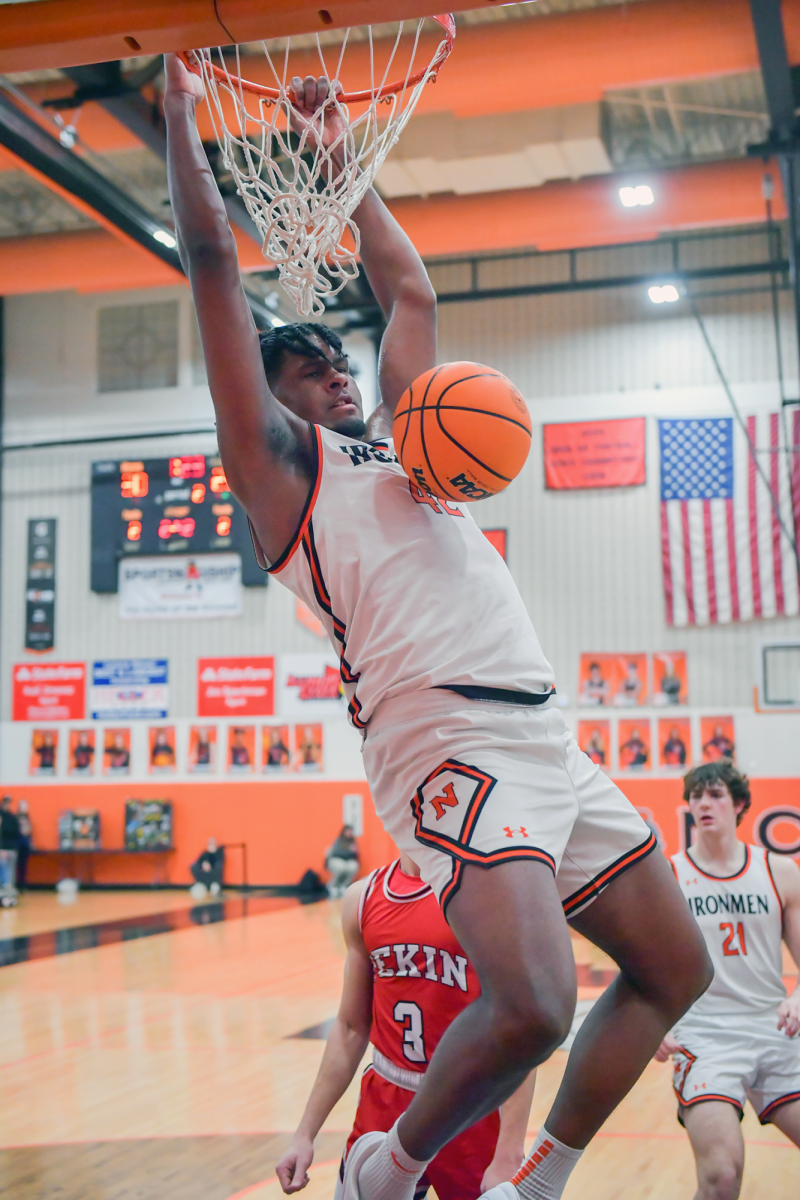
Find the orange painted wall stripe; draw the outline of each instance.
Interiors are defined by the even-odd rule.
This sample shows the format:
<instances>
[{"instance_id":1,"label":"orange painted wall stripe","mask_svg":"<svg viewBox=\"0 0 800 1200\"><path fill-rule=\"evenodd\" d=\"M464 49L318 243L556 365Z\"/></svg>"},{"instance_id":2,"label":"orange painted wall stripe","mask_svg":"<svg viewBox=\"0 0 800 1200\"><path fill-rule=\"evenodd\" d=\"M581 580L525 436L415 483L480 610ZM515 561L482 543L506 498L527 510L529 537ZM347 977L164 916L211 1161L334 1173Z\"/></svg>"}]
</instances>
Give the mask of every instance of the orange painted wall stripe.
<instances>
[{"instance_id":1,"label":"orange painted wall stripe","mask_svg":"<svg viewBox=\"0 0 800 1200\"><path fill-rule=\"evenodd\" d=\"M247 842L250 882L265 884L296 884L308 867L324 876L324 854L342 828L342 795L360 792L364 797L364 835L359 842L363 870L369 870L397 856L396 848L376 817L365 782L217 782L206 784L170 784L165 780L157 784L38 785L5 788L16 800L23 795L30 802L35 847L57 847L58 812L78 806L100 811L102 846L121 849L124 835L124 807L127 799L159 798L173 801L175 853L167 858L169 882L191 883L189 867L212 835L220 842ZM153 872L153 857L96 860L94 873L98 882L150 882ZM49 882L57 879L55 861L32 859L31 881ZM240 882L240 854L231 850L227 879Z\"/></svg>"},{"instance_id":2,"label":"orange painted wall stripe","mask_svg":"<svg viewBox=\"0 0 800 1200\"><path fill-rule=\"evenodd\" d=\"M652 207L625 209L618 200L620 177L611 175L571 182L553 182L539 188L463 196L446 195L393 201L390 208L424 258L535 246L539 251L650 240L669 232L762 222L765 216L761 187L764 168L759 161L741 160L678 169L637 173L636 178L651 182L657 199ZM776 215L781 220L785 215L785 208L778 188ZM779 175L773 165L773 180Z\"/></svg>"},{"instance_id":3,"label":"orange painted wall stripe","mask_svg":"<svg viewBox=\"0 0 800 1200\"><path fill-rule=\"evenodd\" d=\"M618 202L618 178L610 176L547 185L535 189L458 197L452 195L392 202L390 207L421 253L427 258L533 247L545 250L650 240L668 232L760 222L765 218L761 192L762 164L749 160L649 173L658 199L651 209L624 209ZM5 295L70 289L86 292L172 285L180 279L171 268L144 250L100 230L0 239L0 277ZM234 229L243 271L265 269L259 246L238 229ZM779 220L786 214L779 190L774 209Z\"/></svg>"},{"instance_id":4,"label":"orange painted wall stripe","mask_svg":"<svg viewBox=\"0 0 800 1200\"><path fill-rule=\"evenodd\" d=\"M391 860L398 852L374 812L367 784L362 781L246 782L169 783L165 780L150 784L108 784L12 785L3 789L16 800L24 796L30 803L36 846L56 847L58 812L73 807L95 808L101 812L102 842L106 848L122 847L125 800L132 798L167 798L173 800L176 853L169 858L169 881L179 883L190 881L189 866L211 835L224 842L247 841L251 883L296 884L307 867L322 872L325 851L341 828L343 794L359 792L364 798L364 837L359 841L364 871ZM680 847L682 781L678 779L623 778L616 781L632 803L643 808L658 825L670 855ZM751 841L760 812L778 806L800 810L800 778L751 779L753 803L740 828L741 838ZM96 864L97 882L149 882L152 877L152 859L110 859ZM55 882L55 867L33 859L32 881ZM238 881L238 854L231 852L229 880Z\"/></svg>"}]
</instances>

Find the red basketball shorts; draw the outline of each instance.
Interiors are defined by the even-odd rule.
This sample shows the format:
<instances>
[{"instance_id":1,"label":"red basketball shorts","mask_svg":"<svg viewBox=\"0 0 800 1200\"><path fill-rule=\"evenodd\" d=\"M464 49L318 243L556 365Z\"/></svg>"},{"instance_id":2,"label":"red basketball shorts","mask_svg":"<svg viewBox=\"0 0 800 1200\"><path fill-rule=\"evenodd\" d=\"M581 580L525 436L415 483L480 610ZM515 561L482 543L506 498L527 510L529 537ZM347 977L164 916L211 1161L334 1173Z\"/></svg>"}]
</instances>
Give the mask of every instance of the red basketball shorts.
<instances>
[{"instance_id":1,"label":"red basketball shorts","mask_svg":"<svg viewBox=\"0 0 800 1200\"><path fill-rule=\"evenodd\" d=\"M419 1198L432 1185L440 1200L477 1200L483 1175L493 1158L500 1127L499 1113L495 1111L458 1135L444 1147L428 1165L418 1185L415 1195ZM359 1102L352 1132L348 1139L345 1155L359 1135L372 1131L388 1132L412 1101L414 1093L383 1078L372 1067L368 1067L362 1078Z\"/></svg>"}]
</instances>

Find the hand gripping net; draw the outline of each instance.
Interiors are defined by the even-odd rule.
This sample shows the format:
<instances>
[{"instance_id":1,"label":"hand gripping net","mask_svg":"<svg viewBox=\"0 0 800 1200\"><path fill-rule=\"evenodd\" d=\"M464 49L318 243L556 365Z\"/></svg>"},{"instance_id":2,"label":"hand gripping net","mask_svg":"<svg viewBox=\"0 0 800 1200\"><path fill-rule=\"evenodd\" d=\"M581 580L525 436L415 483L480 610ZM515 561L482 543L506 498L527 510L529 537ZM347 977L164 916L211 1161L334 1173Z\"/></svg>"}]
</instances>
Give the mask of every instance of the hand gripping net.
<instances>
[{"instance_id":1,"label":"hand gripping net","mask_svg":"<svg viewBox=\"0 0 800 1200\"><path fill-rule=\"evenodd\" d=\"M284 51L276 55L262 42L272 87L242 79L240 53L236 46L235 75L221 49L196 51L193 60L183 55L185 63L203 78L208 106L224 164L262 238L262 253L278 267L281 283L302 315L323 314L326 299L334 296L358 275L359 231L351 217L409 119L426 83L434 79L455 42L455 23L451 14L432 17L444 34L429 65L420 68L423 19L417 23L407 70L398 80L396 60L404 43L402 23L386 60L378 70L371 27L368 32L369 87L355 92L340 91L339 79L350 30L344 30L340 46L332 47L327 64L320 39L315 37L314 73L332 80L331 93L309 121L298 114L290 88L293 74L309 74L307 57L300 71L290 57L289 38Z\"/></svg>"}]
</instances>

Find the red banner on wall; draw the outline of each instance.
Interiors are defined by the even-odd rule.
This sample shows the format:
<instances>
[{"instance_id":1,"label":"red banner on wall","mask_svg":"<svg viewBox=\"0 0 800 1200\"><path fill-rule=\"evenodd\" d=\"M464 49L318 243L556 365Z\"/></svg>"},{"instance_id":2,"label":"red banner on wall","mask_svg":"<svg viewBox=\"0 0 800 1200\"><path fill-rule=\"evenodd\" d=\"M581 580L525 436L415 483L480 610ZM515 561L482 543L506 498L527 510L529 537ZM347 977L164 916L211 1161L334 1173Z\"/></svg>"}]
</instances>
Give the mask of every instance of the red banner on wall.
<instances>
[{"instance_id":1,"label":"red banner on wall","mask_svg":"<svg viewBox=\"0 0 800 1200\"><path fill-rule=\"evenodd\" d=\"M273 656L257 657L202 658L198 660L198 693L197 712L200 717L228 716L237 718L248 716L270 716L274 714L275 661Z\"/></svg>"},{"instance_id":2,"label":"red banner on wall","mask_svg":"<svg viewBox=\"0 0 800 1200\"><path fill-rule=\"evenodd\" d=\"M546 487L554 490L633 486L645 483L645 417L637 418L544 425L544 451Z\"/></svg>"},{"instance_id":3,"label":"red banner on wall","mask_svg":"<svg viewBox=\"0 0 800 1200\"><path fill-rule=\"evenodd\" d=\"M82 720L85 716L85 690L86 668L84 663L50 663L46 664L25 663L13 665L13 721L38 720Z\"/></svg>"}]
</instances>

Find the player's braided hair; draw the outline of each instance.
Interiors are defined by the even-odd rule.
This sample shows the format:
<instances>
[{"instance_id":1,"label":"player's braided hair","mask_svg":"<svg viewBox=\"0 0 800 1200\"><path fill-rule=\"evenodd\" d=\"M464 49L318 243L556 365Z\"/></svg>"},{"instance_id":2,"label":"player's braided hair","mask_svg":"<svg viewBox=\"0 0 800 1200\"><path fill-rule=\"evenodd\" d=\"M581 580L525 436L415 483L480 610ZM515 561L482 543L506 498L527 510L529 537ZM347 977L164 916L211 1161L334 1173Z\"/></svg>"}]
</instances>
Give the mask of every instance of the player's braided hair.
<instances>
[{"instance_id":1,"label":"player's braided hair","mask_svg":"<svg viewBox=\"0 0 800 1200\"><path fill-rule=\"evenodd\" d=\"M342 341L336 333L324 324L310 323L295 323L272 329L260 335L259 339L263 364L268 380L274 378L282 365L285 354L289 353L311 358L325 358L323 352L312 339L317 338L323 341L339 356L344 356Z\"/></svg>"},{"instance_id":2,"label":"player's braided hair","mask_svg":"<svg viewBox=\"0 0 800 1200\"><path fill-rule=\"evenodd\" d=\"M742 804L737 813L737 826L751 805L750 785L747 776L737 770L730 759L721 759L714 762L701 765L688 772L684 778L683 800L688 801L693 793L703 791L708 784L722 783L727 787L735 806Z\"/></svg>"}]
</instances>

